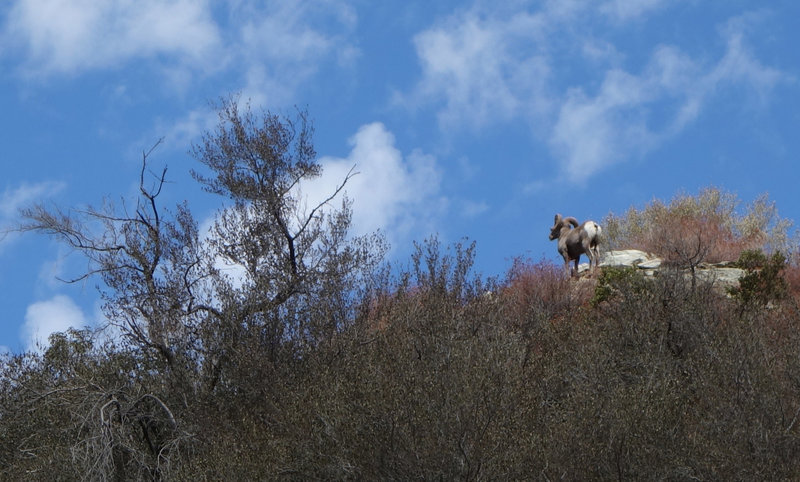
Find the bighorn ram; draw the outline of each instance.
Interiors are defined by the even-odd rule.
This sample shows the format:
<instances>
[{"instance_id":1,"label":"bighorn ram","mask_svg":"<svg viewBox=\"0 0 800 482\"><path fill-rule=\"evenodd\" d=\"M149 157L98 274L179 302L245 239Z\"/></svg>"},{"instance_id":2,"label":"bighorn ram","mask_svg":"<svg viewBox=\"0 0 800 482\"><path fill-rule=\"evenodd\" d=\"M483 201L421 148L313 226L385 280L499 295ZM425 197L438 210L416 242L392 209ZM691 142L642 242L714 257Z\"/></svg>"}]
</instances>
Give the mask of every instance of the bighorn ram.
<instances>
[{"instance_id":1,"label":"bighorn ram","mask_svg":"<svg viewBox=\"0 0 800 482\"><path fill-rule=\"evenodd\" d=\"M572 274L577 276L580 255L585 253L589 259L590 270L593 274L599 260L599 252L598 248L599 238L602 231L601 227L593 221L587 221L579 225L578 221L573 217L562 218L561 214L556 214L554 224L549 237L550 241L558 239L558 250L565 262L565 268ZM573 274L569 264L574 259L575 269Z\"/></svg>"}]
</instances>

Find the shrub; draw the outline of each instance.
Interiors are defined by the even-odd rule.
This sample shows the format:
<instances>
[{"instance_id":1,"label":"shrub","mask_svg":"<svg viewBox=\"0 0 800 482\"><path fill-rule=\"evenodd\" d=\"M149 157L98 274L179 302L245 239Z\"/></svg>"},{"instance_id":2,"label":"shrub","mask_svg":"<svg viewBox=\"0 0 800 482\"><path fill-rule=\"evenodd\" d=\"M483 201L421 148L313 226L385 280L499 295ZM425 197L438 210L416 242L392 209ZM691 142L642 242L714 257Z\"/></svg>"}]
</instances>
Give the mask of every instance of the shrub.
<instances>
[{"instance_id":1,"label":"shrub","mask_svg":"<svg viewBox=\"0 0 800 482\"><path fill-rule=\"evenodd\" d=\"M623 292L641 292L643 287L644 277L642 273L636 268L632 267L605 267L600 274L591 302L593 306L612 299L617 295Z\"/></svg>"},{"instance_id":2,"label":"shrub","mask_svg":"<svg viewBox=\"0 0 800 482\"><path fill-rule=\"evenodd\" d=\"M748 272L739 280L739 287L729 288L729 293L744 305L755 304L759 306L766 306L769 302L784 298L788 292L789 285L782 275L786 262L785 256L780 252L775 252L768 258L762 251L743 251L737 264Z\"/></svg>"},{"instance_id":3,"label":"shrub","mask_svg":"<svg viewBox=\"0 0 800 482\"><path fill-rule=\"evenodd\" d=\"M746 250L741 253L736 263L736 267L750 271L762 268L767 262L767 256L760 250Z\"/></svg>"},{"instance_id":4,"label":"shrub","mask_svg":"<svg viewBox=\"0 0 800 482\"><path fill-rule=\"evenodd\" d=\"M566 314L573 308L580 305L581 301L579 295L573 287L569 277L562 266L557 266L547 261L533 263L529 260L521 258L516 258L507 274L506 281L502 288L500 297L506 310L506 320L512 326L526 333L539 324L553 319L561 314Z\"/></svg>"},{"instance_id":5,"label":"shrub","mask_svg":"<svg viewBox=\"0 0 800 482\"><path fill-rule=\"evenodd\" d=\"M779 217L775 203L769 201L767 195L762 195L742 210L738 209L741 203L736 195L712 187L704 189L696 196L682 194L675 197L667 204L657 199L641 209L632 207L623 215L609 214L603 221L606 246L610 249L637 248L659 255L667 261L688 266L706 261L711 262L735 260L743 250L764 249L770 252L781 250L786 252L790 245L789 230L792 222Z\"/></svg>"}]
</instances>

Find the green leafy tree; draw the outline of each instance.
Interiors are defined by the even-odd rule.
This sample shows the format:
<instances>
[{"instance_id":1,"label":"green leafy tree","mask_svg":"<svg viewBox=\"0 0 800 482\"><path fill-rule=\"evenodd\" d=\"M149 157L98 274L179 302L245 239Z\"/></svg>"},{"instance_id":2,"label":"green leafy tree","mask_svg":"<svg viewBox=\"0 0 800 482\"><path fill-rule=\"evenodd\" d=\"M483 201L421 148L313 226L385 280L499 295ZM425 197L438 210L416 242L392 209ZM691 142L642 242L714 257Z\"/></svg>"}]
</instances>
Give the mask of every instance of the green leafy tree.
<instances>
[{"instance_id":1,"label":"green leafy tree","mask_svg":"<svg viewBox=\"0 0 800 482\"><path fill-rule=\"evenodd\" d=\"M729 288L729 293L745 306L754 305L760 307L766 306L772 301L783 299L787 296L789 286L782 274L786 265L786 257L780 252L776 252L768 257L761 251L749 250L742 253L737 264L742 268L746 270L746 274L739 280L739 287Z\"/></svg>"}]
</instances>

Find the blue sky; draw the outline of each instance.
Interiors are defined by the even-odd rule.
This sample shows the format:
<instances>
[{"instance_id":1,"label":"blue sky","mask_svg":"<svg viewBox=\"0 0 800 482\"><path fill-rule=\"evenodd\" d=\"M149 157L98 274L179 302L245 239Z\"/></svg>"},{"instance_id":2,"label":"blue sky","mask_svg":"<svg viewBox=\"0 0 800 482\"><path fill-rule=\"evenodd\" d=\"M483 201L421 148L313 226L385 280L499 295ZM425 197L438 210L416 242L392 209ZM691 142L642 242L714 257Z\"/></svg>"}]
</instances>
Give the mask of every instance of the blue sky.
<instances>
[{"instance_id":1,"label":"blue sky","mask_svg":"<svg viewBox=\"0 0 800 482\"><path fill-rule=\"evenodd\" d=\"M316 147L326 176L308 191L335 184L353 164L360 173L347 187L348 196L354 200L354 228L359 234L382 228L392 246L391 257L404 260L413 242L436 232L445 243L467 237L478 242L477 270L487 275L504 274L514 256L557 259L556 247L546 239L555 212L598 221L609 213L713 185L735 193L746 203L767 191L784 218L800 219L797 193L800 113L800 2L599 0L433 2L351 0L296 1L110 0L6 0L0 8L0 145L0 225L13 226L19 208L37 200L67 207L135 197L142 152L164 137L151 159L155 167L168 166L167 207L187 199L200 222L210 220L220 200L202 192L187 173L196 164L187 151L216 121L208 102L235 93L272 112L292 114L295 106L307 106L316 129ZM0 240L0 348L18 352L54 331L101 321L95 280L68 285L55 279L77 275L86 264L50 239L10 232Z\"/></svg>"}]
</instances>

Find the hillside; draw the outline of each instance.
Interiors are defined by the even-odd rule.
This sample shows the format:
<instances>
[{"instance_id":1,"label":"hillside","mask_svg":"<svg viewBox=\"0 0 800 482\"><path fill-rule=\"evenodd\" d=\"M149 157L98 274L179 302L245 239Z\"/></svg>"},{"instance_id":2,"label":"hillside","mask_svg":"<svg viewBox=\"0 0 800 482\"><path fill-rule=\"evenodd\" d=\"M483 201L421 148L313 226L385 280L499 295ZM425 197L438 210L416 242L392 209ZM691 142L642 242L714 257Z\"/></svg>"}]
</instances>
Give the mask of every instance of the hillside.
<instances>
[{"instance_id":1,"label":"hillside","mask_svg":"<svg viewBox=\"0 0 800 482\"><path fill-rule=\"evenodd\" d=\"M593 276L574 279L553 262L518 259L502 278L487 278L471 270L477 247L469 242L443 247L435 237L417 244L408 262L387 263L381 236L348 238L348 205L333 210L324 202L309 209L292 188L300 181L319 174L301 117L294 124L274 115L258 120L230 104L220 113L226 122L193 151L208 173L195 175L199 183L228 202L207 237L202 237L187 205L165 210L158 203L165 176L146 184L146 155L136 212L99 210L61 211L39 205L26 210L27 229L51 235L87 257L88 275L99 280L108 325L101 332L75 331L53 335L45 352L4 356L0 373L0 477L4 479L103 480L462 480L722 479L781 480L800 478L800 304L800 267L788 224L764 197L740 211L737 199L714 188L604 218L604 253L636 248L661 260L656 270L652 262L602 266ZM723 286L719 277L699 274L723 263L741 276Z\"/></svg>"},{"instance_id":2,"label":"hillside","mask_svg":"<svg viewBox=\"0 0 800 482\"><path fill-rule=\"evenodd\" d=\"M297 358L295 348L268 355L255 333L242 336L223 376L214 382L200 371L180 372L148 360L140 351L106 344L77 331L56 337L43 357L28 355L7 360L3 374L2 457L5 477L15 479L43 471L70 477L104 470L136 478L152 476L173 479L346 478L583 479L606 478L794 479L798 474L798 348L796 284L791 295L763 302L726 296L702 280L694 290L681 274L662 273L647 280L638 272L607 268L589 285L567 279L556 265L517 263L504 282L493 284L467 274L471 251L438 252L435 244L420 246L420 264L377 292L349 325Z\"/></svg>"}]
</instances>

